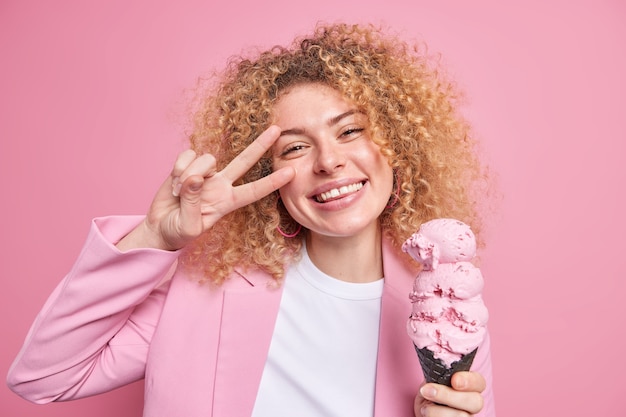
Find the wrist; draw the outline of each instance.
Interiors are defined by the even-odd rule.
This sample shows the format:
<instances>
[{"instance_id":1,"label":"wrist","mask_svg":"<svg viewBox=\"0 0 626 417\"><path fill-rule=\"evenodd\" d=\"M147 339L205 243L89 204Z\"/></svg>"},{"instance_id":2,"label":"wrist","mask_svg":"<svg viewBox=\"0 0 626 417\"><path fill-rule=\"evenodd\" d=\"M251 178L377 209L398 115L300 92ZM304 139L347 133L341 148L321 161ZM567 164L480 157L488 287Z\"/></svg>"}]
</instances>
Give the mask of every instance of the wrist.
<instances>
[{"instance_id":1,"label":"wrist","mask_svg":"<svg viewBox=\"0 0 626 417\"><path fill-rule=\"evenodd\" d=\"M140 223L117 243L116 246L120 251L125 252L134 249L149 249L174 250L167 246L163 240L158 232L157 232L147 223L147 219L145 219Z\"/></svg>"}]
</instances>

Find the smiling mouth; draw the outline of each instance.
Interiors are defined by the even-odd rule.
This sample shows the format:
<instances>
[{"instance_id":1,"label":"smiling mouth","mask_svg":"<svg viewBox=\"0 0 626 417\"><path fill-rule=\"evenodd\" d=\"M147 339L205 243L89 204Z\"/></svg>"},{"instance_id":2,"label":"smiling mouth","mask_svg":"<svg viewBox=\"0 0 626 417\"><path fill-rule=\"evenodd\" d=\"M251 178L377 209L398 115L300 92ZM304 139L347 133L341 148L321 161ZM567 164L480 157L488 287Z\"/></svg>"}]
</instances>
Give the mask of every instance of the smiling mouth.
<instances>
[{"instance_id":1,"label":"smiling mouth","mask_svg":"<svg viewBox=\"0 0 626 417\"><path fill-rule=\"evenodd\" d=\"M358 191L364 186L363 182L356 183L332 189L326 192L320 194L314 197L316 201L321 203L336 199L348 194L350 194Z\"/></svg>"}]
</instances>

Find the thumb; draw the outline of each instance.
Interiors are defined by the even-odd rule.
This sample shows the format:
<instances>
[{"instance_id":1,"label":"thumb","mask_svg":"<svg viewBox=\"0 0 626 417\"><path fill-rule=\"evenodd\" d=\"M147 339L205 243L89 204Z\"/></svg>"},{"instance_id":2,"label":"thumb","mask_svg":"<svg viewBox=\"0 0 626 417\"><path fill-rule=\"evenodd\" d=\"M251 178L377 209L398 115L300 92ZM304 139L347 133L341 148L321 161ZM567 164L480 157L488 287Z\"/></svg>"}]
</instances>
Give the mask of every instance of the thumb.
<instances>
[{"instance_id":1,"label":"thumb","mask_svg":"<svg viewBox=\"0 0 626 417\"><path fill-rule=\"evenodd\" d=\"M193 208L197 207L199 211L199 209L201 198L201 191L204 179L203 177L196 175L188 177L181 186L180 197L181 211L186 207Z\"/></svg>"},{"instance_id":2,"label":"thumb","mask_svg":"<svg viewBox=\"0 0 626 417\"><path fill-rule=\"evenodd\" d=\"M199 200L200 191L202 187L203 183L203 178L199 176L191 176L185 182L184 186L186 189L187 193L191 195L195 195L195 198Z\"/></svg>"},{"instance_id":3,"label":"thumb","mask_svg":"<svg viewBox=\"0 0 626 417\"><path fill-rule=\"evenodd\" d=\"M184 236L194 237L198 235L202 232L201 194L204 178L200 176L190 176L182 185L180 195L180 233Z\"/></svg>"}]
</instances>

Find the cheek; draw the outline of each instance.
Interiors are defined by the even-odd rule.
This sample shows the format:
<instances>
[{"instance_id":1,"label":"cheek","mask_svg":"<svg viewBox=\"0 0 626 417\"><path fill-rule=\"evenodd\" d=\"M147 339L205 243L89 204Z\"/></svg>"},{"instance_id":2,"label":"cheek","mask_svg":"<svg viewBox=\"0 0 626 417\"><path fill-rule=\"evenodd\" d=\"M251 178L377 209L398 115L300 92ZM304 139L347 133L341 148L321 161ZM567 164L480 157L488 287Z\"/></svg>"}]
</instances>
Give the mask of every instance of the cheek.
<instances>
[{"instance_id":1,"label":"cheek","mask_svg":"<svg viewBox=\"0 0 626 417\"><path fill-rule=\"evenodd\" d=\"M396 193L396 190L394 190L394 176L392 168L388 165L387 165L385 161L385 178L384 182L385 184L386 190L385 194L390 195Z\"/></svg>"},{"instance_id":2,"label":"cheek","mask_svg":"<svg viewBox=\"0 0 626 417\"><path fill-rule=\"evenodd\" d=\"M379 185L381 198L385 196L389 196L397 192L394 189L394 176L393 169L389 165L385 157L379 162L378 168L380 181Z\"/></svg>"},{"instance_id":3,"label":"cheek","mask_svg":"<svg viewBox=\"0 0 626 417\"><path fill-rule=\"evenodd\" d=\"M301 194L299 184L297 170L296 172L296 176L287 184L282 187L278 190L280 197L287 208L289 208L296 197Z\"/></svg>"},{"instance_id":4,"label":"cheek","mask_svg":"<svg viewBox=\"0 0 626 417\"><path fill-rule=\"evenodd\" d=\"M379 151L375 151L369 155L369 159L370 166L374 167L382 181L386 184L393 188L393 175L394 177L393 171L386 157L382 155Z\"/></svg>"},{"instance_id":5,"label":"cheek","mask_svg":"<svg viewBox=\"0 0 626 417\"><path fill-rule=\"evenodd\" d=\"M294 185L298 180L298 175L297 166L289 162L292 161L285 161L278 158L272 158L271 163L271 172L274 172L282 168L286 167L291 166L296 169L296 175L290 182L283 186L278 190L280 196L283 200L288 198L289 194L294 187Z\"/></svg>"},{"instance_id":6,"label":"cheek","mask_svg":"<svg viewBox=\"0 0 626 417\"><path fill-rule=\"evenodd\" d=\"M298 201L298 197L302 193L298 193L292 183L290 183L279 189L279 194L283 205L289 215L295 220L300 223L301 219L299 213L302 213L302 204Z\"/></svg>"}]
</instances>

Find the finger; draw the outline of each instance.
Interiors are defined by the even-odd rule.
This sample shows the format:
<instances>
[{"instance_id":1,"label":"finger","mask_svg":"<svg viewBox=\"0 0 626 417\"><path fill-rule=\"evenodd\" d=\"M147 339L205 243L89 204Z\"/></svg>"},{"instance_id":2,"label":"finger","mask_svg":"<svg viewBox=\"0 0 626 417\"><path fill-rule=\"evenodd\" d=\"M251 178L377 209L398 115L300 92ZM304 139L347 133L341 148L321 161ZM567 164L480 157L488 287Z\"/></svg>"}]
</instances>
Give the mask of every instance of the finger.
<instances>
[{"instance_id":1,"label":"finger","mask_svg":"<svg viewBox=\"0 0 626 417\"><path fill-rule=\"evenodd\" d=\"M435 404L432 402L423 398L419 393L415 398L414 405L414 415L417 417L444 417L448 416L455 417L469 416L469 414L465 412L454 409L444 405Z\"/></svg>"},{"instance_id":2,"label":"finger","mask_svg":"<svg viewBox=\"0 0 626 417\"><path fill-rule=\"evenodd\" d=\"M426 415L426 405L431 404L429 401L425 400L423 396L421 394L417 394L415 397L414 402L414 413L416 417L418 416L422 416Z\"/></svg>"},{"instance_id":3,"label":"finger","mask_svg":"<svg viewBox=\"0 0 626 417\"><path fill-rule=\"evenodd\" d=\"M206 153L196 157L182 172L180 175L180 178L183 183L186 179L192 176L201 176L207 178L213 175L217 172L216 165L216 161L215 157L211 154Z\"/></svg>"},{"instance_id":4,"label":"finger","mask_svg":"<svg viewBox=\"0 0 626 417\"><path fill-rule=\"evenodd\" d=\"M426 401L421 408L417 409L417 407L414 411L415 416L430 417L469 417L472 415L465 411L455 409L447 406L434 404L430 402Z\"/></svg>"},{"instance_id":5,"label":"finger","mask_svg":"<svg viewBox=\"0 0 626 417\"><path fill-rule=\"evenodd\" d=\"M175 177L175 181L178 182L177 186L173 186L173 194L177 196L176 190L180 193L181 184L187 181L190 177L195 176L206 178L213 176L217 172L215 156L209 154L205 154L198 156L194 159L180 172L179 177ZM184 160L181 166L183 166Z\"/></svg>"},{"instance_id":6,"label":"finger","mask_svg":"<svg viewBox=\"0 0 626 417\"><path fill-rule=\"evenodd\" d=\"M235 181L245 174L251 167L255 165L264 154L268 151L278 138L280 135L280 129L276 126L270 126L257 138L229 163L221 172L225 177L229 179L231 183Z\"/></svg>"},{"instance_id":7,"label":"finger","mask_svg":"<svg viewBox=\"0 0 626 417\"><path fill-rule=\"evenodd\" d=\"M295 177L296 173L295 169L292 167L286 167L278 170L269 175L251 183L249 183L236 187L234 192L235 202L235 209L244 206L260 199L290 182Z\"/></svg>"},{"instance_id":8,"label":"finger","mask_svg":"<svg viewBox=\"0 0 626 417\"><path fill-rule=\"evenodd\" d=\"M180 196L180 214L178 228L178 232L182 238L194 238L200 234L203 230L201 207L201 191L204 180L203 176L195 175L187 178L182 184Z\"/></svg>"},{"instance_id":9,"label":"finger","mask_svg":"<svg viewBox=\"0 0 626 417\"><path fill-rule=\"evenodd\" d=\"M172 181L171 185L172 189L172 194L174 197L178 197L182 186L182 182L180 179L180 177L184 171L198 155L193 150L189 149L180 153L177 157L170 175Z\"/></svg>"},{"instance_id":10,"label":"finger","mask_svg":"<svg viewBox=\"0 0 626 417\"><path fill-rule=\"evenodd\" d=\"M180 153L179 153L175 161L171 174L174 177L180 177L184 171L197 157L196 152L191 149L188 149Z\"/></svg>"},{"instance_id":11,"label":"finger","mask_svg":"<svg viewBox=\"0 0 626 417\"><path fill-rule=\"evenodd\" d=\"M476 372L463 371L461 372L457 372L453 374L451 382L454 389L458 391L466 391L483 392L486 388L486 381L484 377L480 374Z\"/></svg>"},{"instance_id":12,"label":"finger","mask_svg":"<svg viewBox=\"0 0 626 417\"><path fill-rule=\"evenodd\" d=\"M463 391L457 391L444 385L429 383L420 388L420 393L425 399L437 404L446 406L472 414L478 413L483 408L483 399L480 393L473 391L469 392Z\"/></svg>"}]
</instances>

